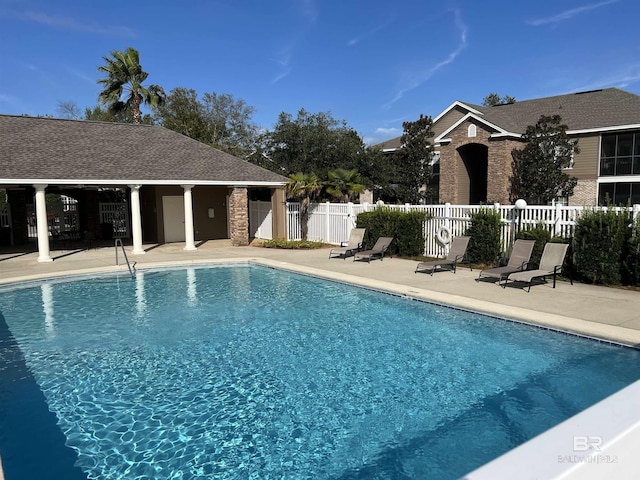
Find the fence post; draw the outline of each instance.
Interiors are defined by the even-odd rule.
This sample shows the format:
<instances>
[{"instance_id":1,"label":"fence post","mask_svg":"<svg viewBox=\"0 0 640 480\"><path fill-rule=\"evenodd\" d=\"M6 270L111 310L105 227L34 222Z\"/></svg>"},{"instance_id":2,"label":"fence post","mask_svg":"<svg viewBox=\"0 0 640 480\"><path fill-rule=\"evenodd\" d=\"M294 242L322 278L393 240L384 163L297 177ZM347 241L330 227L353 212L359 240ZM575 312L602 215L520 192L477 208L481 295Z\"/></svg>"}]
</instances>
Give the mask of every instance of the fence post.
<instances>
[{"instance_id":1,"label":"fence post","mask_svg":"<svg viewBox=\"0 0 640 480\"><path fill-rule=\"evenodd\" d=\"M325 233L323 236L323 242L326 243L330 243L330 217L329 213L330 205L331 205L329 201L328 201L324 204L326 205L325 216Z\"/></svg>"},{"instance_id":2,"label":"fence post","mask_svg":"<svg viewBox=\"0 0 640 480\"><path fill-rule=\"evenodd\" d=\"M554 213L553 236L553 237L557 237L558 235L558 229L560 221L562 217L562 209L563 205L559 202L555 203Z\"/></svg>"}]
</instances>

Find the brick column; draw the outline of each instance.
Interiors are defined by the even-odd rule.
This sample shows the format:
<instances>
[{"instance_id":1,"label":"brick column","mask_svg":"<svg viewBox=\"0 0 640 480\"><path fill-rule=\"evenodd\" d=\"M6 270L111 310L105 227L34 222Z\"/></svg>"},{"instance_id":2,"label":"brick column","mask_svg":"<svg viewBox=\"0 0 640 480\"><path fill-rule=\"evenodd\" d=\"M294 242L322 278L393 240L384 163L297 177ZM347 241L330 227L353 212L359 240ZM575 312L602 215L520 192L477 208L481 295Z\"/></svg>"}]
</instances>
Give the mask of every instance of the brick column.
<instances>
[{"instance_id":1,"label":"brick column","mask_svg":"<svg viewBox=\"0 0 640 480\"><path fill-rule=\"evenodd\" d=\"M249 223L248 200L248 191L246 187L232 187L229 192L229 214L230 238L233 246L245 246L249 244Z\"/></svg>"}]
</instances>

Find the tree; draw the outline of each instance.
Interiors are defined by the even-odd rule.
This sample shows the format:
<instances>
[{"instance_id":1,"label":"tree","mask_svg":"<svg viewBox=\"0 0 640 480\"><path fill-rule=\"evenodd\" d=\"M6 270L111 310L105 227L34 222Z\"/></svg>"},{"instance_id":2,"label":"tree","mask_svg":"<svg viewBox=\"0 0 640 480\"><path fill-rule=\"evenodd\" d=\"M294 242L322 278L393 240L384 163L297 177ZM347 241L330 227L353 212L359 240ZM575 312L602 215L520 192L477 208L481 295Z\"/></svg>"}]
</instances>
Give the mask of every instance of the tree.
<instances>
[{"instance_id":1,"label":"tree","mask_svg":"<svg viewBox=\"0 0 640 480\"><path fill-rule=\"evenodd\" d=\"M562 170L570 166L574 153L580 153L577 145L578 141L569 137L566 132L567 126L563 124L560 115L546 116L542 115L535 125L527 127L522 139L527 143L522 149L516 149L512 150L513 166L510 197L512 202L519 198L524 198L529 204L547 204L556 198L571 196L577 183L577 179L568 175Z\"/></svg>"},{"instance_id":2,"label":"tree","mask_svg":"<svg viewBox=\"0 0 640 480\"><path fill-rule=\"evenodd\" d=\"M482 106L494 106L508 104L515 103L516 101L515 97L507 96L500 97L500 95L496 93L491 93L483 99Z\"/></svg>"},{"instance_id":3,"label":"tree","mask_svg":"<svg viewBox=\"0 0 640 480\"><path fill-rule=\"evenodd\" d=\"M84 119L90 121L114 122L117 123L133 123L133 115L131 109L127 108L121 111L115 112L108 109L104 109L99 105L97 105L92 108L87 107L85 110ZM142 124L153 124L153 118L148 114L143 114L141 121Z\"/></svg>"},{"instance_id":4,"label":"tree","mask_svg":"<svg viewBox=\"0 0 640 480\"><path fill-rule=\"evenodd\" d=\"M236 99L230 94L218 94L214 92L203 94L203 102L205 118L212 131L213 139L213 145L231 153L239 155L245 155L254 150L259 129L257 125L252 122L252 116L255 112L255 108L249 105L242 99Z\"/></svg>"},{"instance_id":5,"label":"tree","mask_svg":"<svg viewBox=\"0 0 640 480\"><path fill-rule=\"evenodd\" d=\"M315 173L306 174L302 173L290 174L289 179L284 188L288 196L292 198L300 201L300 212L301 234L303 240L307 240L309 213L309 206L311 202L320 191L322 187Z\"/></svg>"},{"instance_id":6,"label":"tree","mask_svg":"<svg viewBox=\"0 0 640 480\"><path fill-rule=\"evenodd\" d=\"M59 101L57 108L58 113L61 118L70 119L81 119L81 110L74 101Z\"/></svg>"},{"instance_id":7,"label":"tree","mask_svg":"<svg viewBox=\"0 0 640 480\"><path fill-rule=\"evenodd\" d=\"M165 127L178 132L202 142L216 147L236 155L246 156L252 152L255 148L258 127L250 120L255 109L242 100L236 100L229 94L205 93L200 101L195 90L179 87L171 90L164 103L154 109L156 121Z\"/></svg>"},{"instance_id":8,"label":"tree","mask_svg":"<svg viewBox=\"0 0 640 480\"><path fill-rule=\"evenodd\" d=\"M142 70L139 60L139 52L129 46L125 51L110 51L111 58L105 56L106 65L99 66L98 70L106 74L106 78L98 80L98 83L103 85L103 89L98 98L102 104L107 105L112 112L116 113L130 108L133 115L133 123L140 124L142 119L141 110L141 104L156 107L164 101L165 94L163 88L153 84L146 87L142 84L148 78L148 73Z\"/></svg>"},{"instance_id":9,"label":"tree","mask_svg":"<svg viewBox=\"0 0 640 480\"><path fill-rule=\"evenodd\" d=\"M328 172L327 193L345 203L353 200L356 194L364 193L365 187L362 183L359 173L355 170L346 170L342 168L339 168Z\"/></svg>"},{"instance_id":10,"label":"tree","mask_svg":"<svg viewBox=\"0 0 640 480\"><path fill-rule=\"evenodd\" d=\"M354 130L348 127L344 121L338 121L332 117L330 113L323 113L311 114L301 108L294 120L291 114L281 112L273 130L265 133L262 138L264 145L263 150L272 163L272 169L279 173L287 175L301 171L313 171L320 177L326 177L329 170L341 167L347 169L356 168L357 158L365 149L363 142Z\"/></svg>"},{"instance_id":11,"label":"tree","mask_svg":"<svg viewBox=\"0 0 640 480\"><path fill-rule=\"evenodd\" d=\"M403 122L403 134L401 138L402 147L395 152L393 156L395 177L395 191L398 201L417 204L423 202L426 195L425 189L431 175L432 166L430 164L433 154L433 147L429 140L434 134L432 130L432 120L430 116L425 116L421 114L418 120L411 122Z\"/></svg>"}]
</instances>

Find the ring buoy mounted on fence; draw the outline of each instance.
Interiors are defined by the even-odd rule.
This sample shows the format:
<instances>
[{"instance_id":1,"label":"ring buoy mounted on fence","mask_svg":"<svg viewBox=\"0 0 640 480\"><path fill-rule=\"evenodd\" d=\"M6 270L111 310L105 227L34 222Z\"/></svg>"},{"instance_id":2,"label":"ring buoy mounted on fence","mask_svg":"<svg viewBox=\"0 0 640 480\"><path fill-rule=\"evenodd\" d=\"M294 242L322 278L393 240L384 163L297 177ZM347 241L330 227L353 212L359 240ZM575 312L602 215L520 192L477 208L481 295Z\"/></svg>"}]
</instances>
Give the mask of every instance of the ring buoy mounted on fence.
<instances>
[{"instance_id":1,"label":"ring buoy mounted on fence","mask_svg":"<svg viewBox=\"0 0 640 480\"><path fill-rule=\"evenodd\" d=\"M444 245L450 244L451 240L451 232L448 227L447 227L443 225L441 226L440 226L436 233L436 237L438 241Z\"/></svg>"}]
</instances>

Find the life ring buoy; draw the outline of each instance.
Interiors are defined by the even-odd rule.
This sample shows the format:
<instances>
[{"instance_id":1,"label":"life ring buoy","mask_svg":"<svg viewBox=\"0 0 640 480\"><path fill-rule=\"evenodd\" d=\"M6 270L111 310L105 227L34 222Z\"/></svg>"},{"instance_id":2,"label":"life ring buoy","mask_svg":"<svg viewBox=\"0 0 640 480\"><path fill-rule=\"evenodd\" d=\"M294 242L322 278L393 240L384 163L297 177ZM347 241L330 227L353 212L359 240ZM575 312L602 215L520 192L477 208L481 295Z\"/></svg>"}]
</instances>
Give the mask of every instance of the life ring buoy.
<instances>
[{"instance_id":1,"label":"life ring buoy","mask_svg":"<svg viewBox=\"0 0 640 480\"><path fill-rule=\"evenodd\" d=\"M436 237L438 241L444 245L450 244L451 240L451 232L448 227L447 227L443 225L437 230L436 235Z\"/></svg>"}]
</instances>

